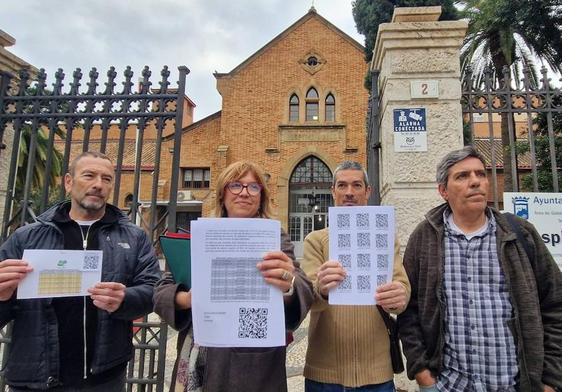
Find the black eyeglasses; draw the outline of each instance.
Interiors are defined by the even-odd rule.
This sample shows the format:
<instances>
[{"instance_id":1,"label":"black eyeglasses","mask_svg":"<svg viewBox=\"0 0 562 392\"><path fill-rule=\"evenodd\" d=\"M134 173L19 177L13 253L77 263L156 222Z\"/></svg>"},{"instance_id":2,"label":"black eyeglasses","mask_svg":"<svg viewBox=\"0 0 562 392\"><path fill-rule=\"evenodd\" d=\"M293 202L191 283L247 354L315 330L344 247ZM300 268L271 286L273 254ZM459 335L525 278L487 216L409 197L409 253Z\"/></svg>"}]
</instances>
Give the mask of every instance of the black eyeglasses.
<instances>
[{"instance_id":1,"label":"black eyeglasses","mask_svg":"<svg viewBox=\"0 0 562 392\"><path fill-rule=\"evenodd\" d=\"M247 189L247 192L252 196L256 196L261 193L262 186L259 184L255 182L250 183L246 184L243 184L239 182L231 182L226 185L226 187L231 193L236 195L241 194L244 189Z\"/></svg>"}]
</instances>

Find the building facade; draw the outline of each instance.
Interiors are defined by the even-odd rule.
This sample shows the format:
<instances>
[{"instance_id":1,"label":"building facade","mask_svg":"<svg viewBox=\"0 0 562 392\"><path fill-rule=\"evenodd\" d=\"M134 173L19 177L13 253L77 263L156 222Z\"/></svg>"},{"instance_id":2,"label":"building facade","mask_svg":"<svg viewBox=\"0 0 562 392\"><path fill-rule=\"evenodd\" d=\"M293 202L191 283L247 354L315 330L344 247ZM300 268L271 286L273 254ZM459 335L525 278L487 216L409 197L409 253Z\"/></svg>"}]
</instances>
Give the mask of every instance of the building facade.
<instances>
[{"instance_id":1,"label":"building facade","mask_svg":"<svg viewBox=\"0 0 562 392\"><path fill-rule=\"evenodd\" d=\"M182 136L181 168L178 198L178 224L188 229L190 220L202 216L212 216L214 211L216 179L224 168L235 161L250 160L261 166L265 172L276 216L291 236L299 256L302 252L302 241L309 232L326 226L328 206L332 205L330 190L332 172L342 160L355 160L365 164L365 124L369 92L362 86L368 66L364 60L363 47L311 8L309 12L228 73L215 73L217 88L222 97L222 110L184 128ZM171 156L164 147L161 159L162 179L170 178ZM173 136L169 135L168 142L171 146Z\"/></svg>"}]
</instances>

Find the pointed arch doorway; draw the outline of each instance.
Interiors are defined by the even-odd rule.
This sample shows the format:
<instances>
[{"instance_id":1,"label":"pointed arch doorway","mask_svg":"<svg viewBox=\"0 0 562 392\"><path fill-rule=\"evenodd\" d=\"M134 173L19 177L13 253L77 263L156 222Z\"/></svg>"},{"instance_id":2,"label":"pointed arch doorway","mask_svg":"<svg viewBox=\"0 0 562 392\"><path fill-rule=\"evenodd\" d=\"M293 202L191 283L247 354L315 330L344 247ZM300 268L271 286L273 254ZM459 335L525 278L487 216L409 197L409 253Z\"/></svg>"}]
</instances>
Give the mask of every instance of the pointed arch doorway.
<instances>
[{"instance_id":1,"label":"pointed arch doorway","mask_svg":"<svg viewBox=\"0 0 562 392\"><path fill-rule=\"evenodd\" d=\"M295 247L295 255L298 259L303 256L303 243L304 239L311 231L321 229L326 227L328 223L328 207L333 206L333 202L331 192L332 173L326 164L315 156L308 156L299 162L292 173L289 182L289 235Z\"/></svg>"}]
</instances>

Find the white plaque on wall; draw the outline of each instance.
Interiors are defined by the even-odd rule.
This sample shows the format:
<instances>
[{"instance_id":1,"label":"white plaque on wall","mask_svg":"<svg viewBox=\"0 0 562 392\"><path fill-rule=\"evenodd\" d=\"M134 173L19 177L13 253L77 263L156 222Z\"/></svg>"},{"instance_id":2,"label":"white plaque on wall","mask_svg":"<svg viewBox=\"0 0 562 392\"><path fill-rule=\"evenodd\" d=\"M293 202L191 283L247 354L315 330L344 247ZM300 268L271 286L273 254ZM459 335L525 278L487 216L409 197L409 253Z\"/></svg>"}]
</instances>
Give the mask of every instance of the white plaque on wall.
<instances>
[{"instance_id":1,"label":"white plaque on wall","mask_svg":"<svg viewBox=\"0 0 562 392\"><path fill-rule=\"evenodd\" d=\"M439 81L435 80L416 80L410 81L411 93L411 98L439 98Z\"/></svg>"}]
</instances>

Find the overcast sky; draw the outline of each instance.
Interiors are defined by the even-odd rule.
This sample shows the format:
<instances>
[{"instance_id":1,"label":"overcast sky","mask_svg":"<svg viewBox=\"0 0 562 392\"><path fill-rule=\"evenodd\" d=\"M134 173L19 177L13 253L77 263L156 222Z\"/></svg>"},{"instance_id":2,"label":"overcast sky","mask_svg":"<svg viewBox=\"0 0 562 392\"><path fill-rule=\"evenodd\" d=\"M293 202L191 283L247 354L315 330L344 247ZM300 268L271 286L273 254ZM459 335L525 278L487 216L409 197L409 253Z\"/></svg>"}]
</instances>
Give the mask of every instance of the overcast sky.
<instances>
[{"instance_id":1,"label":"overcast sky","mask_svg":"<svg viewBox=\"0 0 562 392\"><path fill-rule=\"evenodd\" d=\"M59 68L64 68L67 88L74 68L81 67L83 74L83 88L89 71L94 65L100 74L98 81L102 87L108 67L114 65L120 75L127 65L131 65L137 80L144 66L148 65L152 71L151 81L156 85L163 65L171 67L174 85L177 80L177 67L185 64L191 71L187 78L187 95L196 103L195 120L200 119L221 109L220 96L216 90L213 71L228 72L234 68L305 14L312 4L311 0L3 0L0 15L0 28L16 39L16 45L7 49L38 68L45 68L48 74L48 84L54 83L54 72ZM317 12L362 44L365 38L356 32L351 10L351 0L313 0Z\"/></svg>"}]
</instances>

